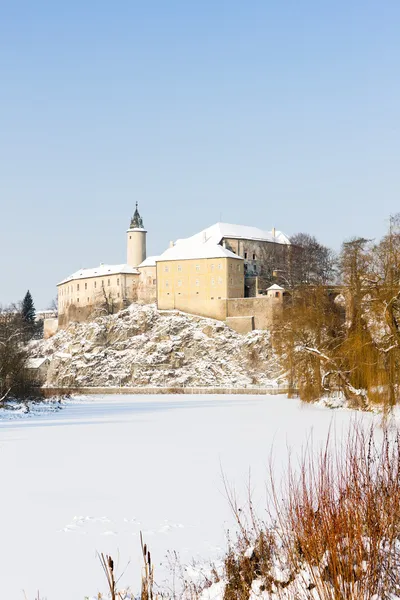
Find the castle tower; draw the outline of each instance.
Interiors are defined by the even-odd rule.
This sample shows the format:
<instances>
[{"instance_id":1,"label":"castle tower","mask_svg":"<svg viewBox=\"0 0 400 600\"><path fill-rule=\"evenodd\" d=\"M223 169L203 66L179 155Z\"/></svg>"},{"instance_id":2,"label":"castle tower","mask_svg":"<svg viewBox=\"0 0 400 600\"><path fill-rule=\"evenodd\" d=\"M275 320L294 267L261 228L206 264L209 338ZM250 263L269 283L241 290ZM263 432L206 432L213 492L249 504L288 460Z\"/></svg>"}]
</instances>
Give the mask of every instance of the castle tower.
<instances>
[{"instance_id":1,"label":"castle tower","mask_svg":"<svg viewBox=\"0 0 400 600\"><path fill-rule=\"evenodd\" d=\"M136 267L146 259L146 235L147 231L144 229L143 222L138 210L138 204L136 201L136 210L131 220L130 227L127 232L127 264L133 267Z\"/></svg>"}]
</instances>

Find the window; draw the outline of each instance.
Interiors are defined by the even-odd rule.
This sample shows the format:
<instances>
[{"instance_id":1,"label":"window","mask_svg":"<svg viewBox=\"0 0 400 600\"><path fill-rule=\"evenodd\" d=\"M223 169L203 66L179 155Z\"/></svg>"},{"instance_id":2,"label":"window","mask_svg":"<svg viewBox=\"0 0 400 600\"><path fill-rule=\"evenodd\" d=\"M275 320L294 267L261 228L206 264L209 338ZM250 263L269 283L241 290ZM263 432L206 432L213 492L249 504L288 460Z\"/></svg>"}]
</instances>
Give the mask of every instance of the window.
<instances>
[{"instance_id":1,"label":"window","mask_svg":"<svg viewBox=\"0 0 400 600\"><path fill-rule=\"evenodd\" d=\"M256 260L256 255L257 254L253 253L253 260Z\"/></svg>"},{"instance_id":2,"label":"window","mask_svg":"<svg viewBox=\"0 0 400 600\"><path fill-rule=\"evenodd\" d=\"M233 285L233 279L231 276L230 280L230 284Z\"/></svg>"},{"instance_id":3,"label":"window","mask_svg":"<svg viewBox=\"0 0 400 600\"><path fill-rule=\"evenodd\" d=\"M153 285L156 285L156 279L153 279Z\"/></svg>"},{"instance_id":4,"label":"window","mask_svg":"<svg viewBox=\"0 0 400 600\"><path fill-rule=\"evenodd\" d=\"M97 282L95 280L94 284L94 288L98 287L97 286Z\"/></svg>"},{"instance_id":5,"label":"window","mask_svg":"<svg viewBox=\"0 0 400 600\"><path fill-rule=\"evenodd\" d=\"M211 269L213 272L214 268L214 264L211 264Z\"/></svg>"},{"instance_id":6,"label":"window","mask_svg":"<svg viewBox=\"0 0 400 600\"><path fill-rule=\"evenodd\" d=\"M182 285L182 281L180 280L178 280L178 286L181 287Z\"/></svg>"},{"instance_id":7,"label":"window","mask_svg":"<svg viewBox=\"0 0 400 600\"><path fill-rule=\"evenodd\" d=\"M240 263L237 265L237 269L239 273L240 271L240 267L241 267Z\"/></svg>"},{"instance_id":8,"label":"window","mask_svg":"<svg viewBox=\"0 0 400 600\"><path fill-rule=\"evenodd\" d=\"M79 298L77 298L77 302L79 303Z\"/></svg>"},{"instance_id":9,"label":"window","mask_svg":"<svg viewBox=\"0 0 400 600\"><path fill-rule=\"evenodd\" d=\"M221 270L222 268L222 263L218 263L218 269Z\"/></svg>"},{"instance_id":10,"label":"window","mask_svg":"<svg viewBox=\"0 0 400 600\"><path fill-rule=\"evenodd\" d=\"M275 297L279 298L278 297L280 296L279 292L275 292Z\"/></svg>"},{"instance_id":11,"label":"window","mask_svg":"<svg viewBox=\"0 0 400 600\"><path fill-rule=\"evenodd\" d=\"M181 272L182 270L182 266L180 265L179 264L177 268L178 272Z\"/></svg>"},{"instance_id":12,"label":"window","mask_svg":"<svg viewBox=\"0 0 400 600\"><path fill-rule=\"evenodd\" d=\"M211 297L212 301L214 298L215 297Z\"/></svg>"},{"instance_id":13,"label":"window","mask_svg":"<svg viewBox=\"0 0 400 600\"><path fill-rule=\"evenodd\" d=\"M169 281L166 281L165 284L166 288L170 287L169 286Z\"/></svg>"},{"instance_id":14,"label":"window","mask_svg":"<svg viewBox=\"0 0 400 600\"><path fill-rule=\"evenodd\" d=\"M102 280L102 287L104 287L104 280Z\"/></svg>"},{"instance_id":15,"label":"window","mask_svg":"<svg viewBox=\"0 0 400 600\"><path fill-rule=\"evenodd\" d=\"M200 265L196 265L195 269L196 267L196 271L200 271Z\"/></svg>"},{"instance_id":16,"label":"window","mask_svg":"<svg viewBox=\"0 0 400 600\"><path fill-rule=\"evenodd\" d=\"M195 280L195 285L198 286L200 285L200 283L198 279Z\"/></svg>"},{"instance_id":17,"label":"window","mask_svg":"<svg viewBox=\"0 0 400 600\"><path fill-rule=\"evenodd\" d=\"M87 290L87 283L85 283L85 290Z\"/></svg>"},{"instance_id":18,"label":"window","mask_svg":"<svg viewBox=\"0 0 400 600\"><path fill-rule=\"evenodd\" d=\"M117 286L121 285L120 284L120 281L118 277L117 279Z\"/></svg>"},{"instance_id":19,"label":"window","mask_svg":"<svg viewBox=\"0 0 400 600\"><path fill-rule=\"evenodd\" d=\"M110 286L110 279L108 279L108 286Z\"/></svg>"},{"instance_id":20,"label":"window","mask_svg":"<svg viewBox=\"0 0 400 600\"><path fill-rule=\"evenodd\" d=\"M211 285L215 285L215 280L213 277L211 280Z\"/></svg>"},{"instance_id":21,"label":"window","mask_svg":"<svg viewBox=\"0 0 400 600\"><path fill-rule=\"evenodd\" d=\"M120 297L120 293L118 291L117 295L118 299Z\"/></svg>"},{"instance_id":22,"label":"window","mask_svg":"<svg viewBox=\"0 0 400 600\"><path fill-rule=\"evenodd\" d=\"M220 286L223 282L221 277L219 277L218 279L218 283Z\"/></svg>"},{"instance_id":23,"label":"window","mask_svg":"<svg viewBox=\"0 0 400 600\"><path fill-rule=\"evenodd\" d=\"M169 270L168 266L165 266L164 269L165 272L169 272Z\"/></svg>"},{"instance_id":24,"label":"window","mask_svg":"<svg viewBox=\"0 0 400 600\"><path fill-rule=\"evenodd\" d=\"M244 259L247 259L247 252L244 252Z\"/></svg>"},{"instance_id":25,"label":"window","mask_svg":"<svg viewBox=\"0 0 400 600\"><path fill-rule=\"evenodd\" d=\"M89 304L89 297L87 297L87 301Z\"/></svg>"}]
</instances>

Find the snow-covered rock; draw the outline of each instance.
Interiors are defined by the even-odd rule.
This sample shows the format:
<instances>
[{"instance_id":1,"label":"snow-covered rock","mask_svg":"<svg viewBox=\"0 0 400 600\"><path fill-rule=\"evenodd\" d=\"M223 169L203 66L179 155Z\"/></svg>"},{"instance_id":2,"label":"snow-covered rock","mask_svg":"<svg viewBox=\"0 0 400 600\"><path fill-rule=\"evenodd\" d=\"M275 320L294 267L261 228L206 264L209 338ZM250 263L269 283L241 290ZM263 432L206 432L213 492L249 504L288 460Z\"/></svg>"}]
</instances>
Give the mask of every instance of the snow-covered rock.
<instances>
[{"instance_id":1,"label":"snow-covered rock","mask_svg":"<svg viewBox=\"0 0 400 600\"><path fill-rule=\"evenodd\" d=\"M254 331L246 335L238 334L222 322L173 311L161 312L153 305L132 304L129 308L114 315L102 317L88 323L71 323L67 329L58 331L52 338L32 342L32 356L44 356L52 358L45 385L52 386L153 386L160 387L203 386L277 386L280 368L271 348L269 331Z\"/></svg>"}]
</instances>

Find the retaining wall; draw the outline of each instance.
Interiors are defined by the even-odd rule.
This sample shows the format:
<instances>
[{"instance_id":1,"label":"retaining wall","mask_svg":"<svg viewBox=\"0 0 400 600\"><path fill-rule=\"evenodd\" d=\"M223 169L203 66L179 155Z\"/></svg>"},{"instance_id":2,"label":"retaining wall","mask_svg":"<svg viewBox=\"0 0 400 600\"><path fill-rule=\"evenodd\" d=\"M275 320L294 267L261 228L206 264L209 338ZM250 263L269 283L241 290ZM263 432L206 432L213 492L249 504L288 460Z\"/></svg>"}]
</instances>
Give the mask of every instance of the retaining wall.
<instances>
[{"instance_id":1,"label":"retaining wall","mask_svg":"<svg viewBox=\"0 0 400 600\"><path fill-rule=\"evenodd\" d=\"M65 395L106 395L110 394L133 395L180 394L199 394L203 395L214 394L245 395L269 395L288 394L291 390L286 387L273 387L269 388L253 387L240 388L204 387L77 387L61 388L43 387L41 390L46 398Z\"/></svg>"}]
</instances>

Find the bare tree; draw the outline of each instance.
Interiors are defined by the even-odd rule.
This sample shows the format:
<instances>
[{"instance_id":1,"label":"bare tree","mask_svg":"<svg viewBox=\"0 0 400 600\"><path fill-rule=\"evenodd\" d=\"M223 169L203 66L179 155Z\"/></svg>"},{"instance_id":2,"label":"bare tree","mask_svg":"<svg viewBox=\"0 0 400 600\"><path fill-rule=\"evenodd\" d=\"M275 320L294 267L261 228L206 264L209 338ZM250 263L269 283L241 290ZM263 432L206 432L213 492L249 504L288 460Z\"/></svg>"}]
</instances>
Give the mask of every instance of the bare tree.
<instances>
[{"instance_id":1,"label":"bare tree","mask_svg":"<svg viewBox=\"0 0 400 600\"><path fill-rule=\"evenodd\" d=\"M331 283L335 278L337 270L337 263L335 255L333 251L319 242L315 237L306 233L298 233L291 237L291 251L288 258L288 274L292 287L299 285L325 285Z\"/></svg>"},{"instance_id":2,"label":"bare tree","mask_svg":"<svg viewBox=\"0 0 400 600\"><path fill-rule=\"evenodd\" d=\"M25 371L25 367L28 356L28 352L24 344L25 331L20 314L14 310L10 309L0 309L0 404L10 397L23 397L31 393L31 386L27 380Z\"/></svg>"},{"instance_id":3,"label":"bare tree","mask_svg":"<svg viewBox=\"0 0 400 600\"><path fill-rule=\"evenodd\" d=\"M51 301L48 308L50 310L54 312L56 317L58 316L58 293Z\"/></svg>"}]
</instances>

